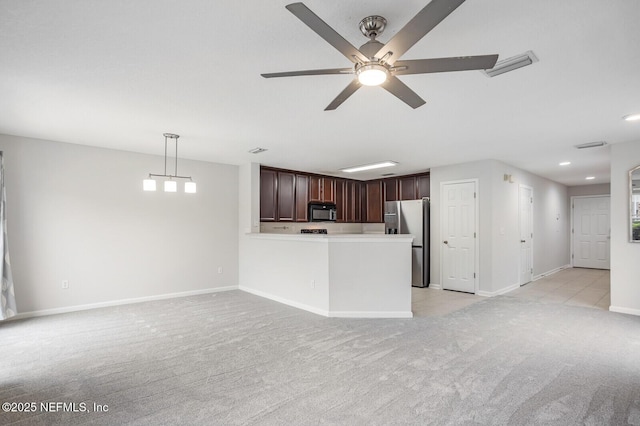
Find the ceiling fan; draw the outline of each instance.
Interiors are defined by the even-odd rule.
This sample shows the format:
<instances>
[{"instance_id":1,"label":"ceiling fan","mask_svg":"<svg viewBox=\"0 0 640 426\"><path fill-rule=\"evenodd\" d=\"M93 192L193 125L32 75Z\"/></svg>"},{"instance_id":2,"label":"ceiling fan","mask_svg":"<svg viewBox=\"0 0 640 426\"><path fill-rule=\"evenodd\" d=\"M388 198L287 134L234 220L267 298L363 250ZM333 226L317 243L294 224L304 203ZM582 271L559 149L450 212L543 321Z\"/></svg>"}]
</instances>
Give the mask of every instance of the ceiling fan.
<instances>
[{"instance_id":1,"label":"ceiling fan","mask_svg":"<svg viewBox=\"0 0 640 426\"><path fill-rule=\"evenodd\" d=\"M347 58L354 63L353 67L271 73L261 74L265 78L313 75L344 74L355 74L356 77L324 110L334 110L363 85L380 86L413 108L419 108L425 101L396 77L400 75L488 69L493 68L498 58L497 54L491 55L408 60L398 60L402 55L466 0L432 0L410 21L385 44L376 40L386 27L386 19L380 16L368 16L359 23L360 30L370 40L357 49L301 2L289 4L286 8Z\"/></svg>"}]
</instances>

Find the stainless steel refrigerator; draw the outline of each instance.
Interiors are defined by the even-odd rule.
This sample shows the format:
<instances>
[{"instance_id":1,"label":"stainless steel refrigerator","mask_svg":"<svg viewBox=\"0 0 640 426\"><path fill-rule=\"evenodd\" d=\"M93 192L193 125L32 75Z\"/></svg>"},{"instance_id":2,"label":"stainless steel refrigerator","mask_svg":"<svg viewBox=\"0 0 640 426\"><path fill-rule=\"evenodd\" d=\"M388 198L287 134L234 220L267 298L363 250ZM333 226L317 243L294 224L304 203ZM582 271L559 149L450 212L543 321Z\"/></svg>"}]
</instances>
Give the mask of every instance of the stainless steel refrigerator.
<instances>
[{"instance_id":1,"label":"stainless steel refrigerator","mask_svg":"<svg viewBox=\"0 0 640 426\"><path fill-rule=\"evenodd\" d=\"M412 286L417 287L428 287L430 278L429 227L430 216L429 213L430 205L429 198L424 198L420 200L397 201L385 202L384 208L385 234L409 234L413 235L414 239L412 243Z\"/></svg>"}]
</instances>

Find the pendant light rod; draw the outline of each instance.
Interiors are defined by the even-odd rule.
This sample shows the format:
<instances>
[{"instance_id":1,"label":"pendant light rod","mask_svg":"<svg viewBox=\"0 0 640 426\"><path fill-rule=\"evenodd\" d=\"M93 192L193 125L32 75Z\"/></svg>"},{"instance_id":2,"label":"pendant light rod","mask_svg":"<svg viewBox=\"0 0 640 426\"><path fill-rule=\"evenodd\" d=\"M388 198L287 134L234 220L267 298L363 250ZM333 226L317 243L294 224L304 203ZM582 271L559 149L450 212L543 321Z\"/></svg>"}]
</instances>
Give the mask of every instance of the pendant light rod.
<instances>
[{"instance_id":1,"label":"pendant light rod","mask_svg":"<svg viewBox=\"0 0 640 426\"><path fill-rule=\"evenodd\" d=\"M190 180L184 185L186 193L196 193L196 185L191 176L180 176L177 171L178 155L178 141L179 135L171 133L163 133L165 140L164 165L164 174L158 174L148 173L148 179L143 181L143 190L148 191L156 191L156 182L152 178L163 178L168 179L165 183L165 192L176 192L175 182L169 183L174 179L181 179ZM175 139L175 145L174 175L168 174L167 171L168 145L168 139Z\"/></svg>"}]
</instances>

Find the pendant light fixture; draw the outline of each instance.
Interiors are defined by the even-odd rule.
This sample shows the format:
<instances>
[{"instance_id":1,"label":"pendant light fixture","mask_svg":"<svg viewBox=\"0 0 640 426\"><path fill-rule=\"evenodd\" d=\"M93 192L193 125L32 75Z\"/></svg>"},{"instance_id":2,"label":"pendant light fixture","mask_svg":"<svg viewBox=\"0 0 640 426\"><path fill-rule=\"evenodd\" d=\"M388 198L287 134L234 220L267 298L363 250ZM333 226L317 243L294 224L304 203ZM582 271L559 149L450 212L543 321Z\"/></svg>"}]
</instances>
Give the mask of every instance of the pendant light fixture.
<instances>
[{"instance_id":1,"label":"pendant light fixture","mask_svg":"<svg viewBox=\"0 0 640 426\"><path fill-rule=\"evenodd\" d=\"M147 179L143 179L143 191L156 191L156 178L164 179L163 187L165 192L177 192L178 183L175 179L181 179L188 180L184 185L184 193L196 193L196 183L193 181L191 176L179 176L177 171L178 153L178 141L179 135L170 133L164 133L165 141L164 168L164 174L149 174ZM175 139L175 161L174 174L167 174L167 148L169 139Z\"/></svg>"}]
</instances>

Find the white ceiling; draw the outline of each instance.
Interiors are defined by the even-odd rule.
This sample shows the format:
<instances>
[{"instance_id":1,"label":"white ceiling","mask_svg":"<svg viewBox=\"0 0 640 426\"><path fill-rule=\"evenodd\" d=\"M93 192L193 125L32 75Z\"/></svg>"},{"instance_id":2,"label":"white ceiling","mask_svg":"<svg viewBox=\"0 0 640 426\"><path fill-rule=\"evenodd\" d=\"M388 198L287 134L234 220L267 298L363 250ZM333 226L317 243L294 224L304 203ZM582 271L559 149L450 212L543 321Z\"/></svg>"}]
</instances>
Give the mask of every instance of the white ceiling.
<instances>
[{"instance_id":1,"label":"white ceiling","mask_svg":"<svg viewBox=\"0 0 640 426\"><path fill-rule=\"evenodd\" d=\"M404 55L403 59L496 54L502 59L533 50L540 60L533 65L491 79L476 71L398 77L428 102L415 111L381 88L362 88L335 111L325 113L324 108L350 82L351 75L340 75L263 79L259 73L352 66L349 61L284 8L290 1L186 0L0 0L0 133L163 155L163 132L180 133L180 157L232 164L254 161L278 167L340 175L339 168L383 160L397 160L396 175L417 172L437 166L493 158L568 185L609 182L609 148L577 151L573 145L603 140L610 144L640 140L640 123L624 122L623 115L640 111L640 0L473 0L463 4ZM356 47L367 41L356 27L361 18L376 13L388 19L388 27L379 39L384 43L425 6L428 0L340 1L305 0L305 4ZM255 156L246 151L259 145L269 151ZM357 176L371 179L388 170ZM570 167L557 166L563 160L573 161ZM587 183L587 174L597 178Z\"/></svg>"}]
</instances>

